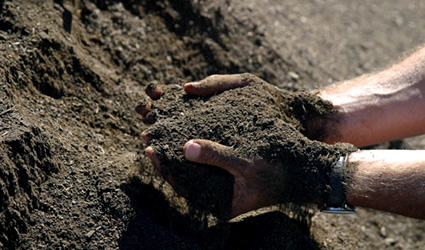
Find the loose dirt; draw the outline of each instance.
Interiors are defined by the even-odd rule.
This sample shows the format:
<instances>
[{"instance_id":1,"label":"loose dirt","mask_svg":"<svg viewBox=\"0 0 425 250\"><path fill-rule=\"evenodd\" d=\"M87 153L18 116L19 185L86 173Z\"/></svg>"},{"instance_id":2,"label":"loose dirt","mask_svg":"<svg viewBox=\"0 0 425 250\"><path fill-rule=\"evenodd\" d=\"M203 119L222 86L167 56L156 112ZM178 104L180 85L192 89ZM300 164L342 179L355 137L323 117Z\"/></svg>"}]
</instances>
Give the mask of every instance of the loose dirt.
<instances>
[{"instance_id":1,"label":"loose dirt","mask_svg":"<svg viewBox=\"0 0 425 250\"><path fill-rule=\"evenodd\" d=\"M424 223L415 220L361 209L356 217L329 217L315 214L310 225L302 224L291 215L277 212L254 216L238 222L220 223L210 216L206 220L193 215L194 206L175 194L154 170L144 155L139 133L148 128L134 111L135 105L145 98L144 89L153 80L169 85L203 78L211 74L251 72L271 83L289 90L310 88L334 79L343 79L357 73L373 70L372 65L389 63L381 55L398 54L417 45L405 41L417 38L423 24L421 1L409 0L404 4L388 1L380 7L363 4L354 4L349 1L310 2L288 1L287 5L271 11L270 6L282 6L281 2L267 1L269 7L255 5L253 1L221 0L132 1L64 0L47 1L1 0L0 5L0 190L0 249L101 249L105 248L142 249L222 249L347 248L383 248L402 249L423 247ZM349 24L339 21L351 17L345 14L353 5L359 8ZM234 128L245 133L243 124ZM273 29L275 21L281 22L278 29ZM356 27L361 27L365 33L356 33ZM295 125L290 131L303 131ZM377 40L371 39L378 29ZM237 137L231 133L229 142ZM278 109L269 109L274 114Z\"/></svg>"},{"instance_id":2,"label":"loose dirt","mask_svg":"<svg viewBox=\"0 0 425 250\"><path fill-rule=\"evenodd\" d=\"M206 98L192 97L184 94L181 86L175 85L167 88L160 100L153 103L154 108L151 112L158 121L146 131L150 140L149 145L153 146L162 164L161 172L165 176L171 175L178 186L184 186L189 201L201 210L215 214L220 218L225 218L231 210L233 183L232 175L223 170L204 165L191 163L185 160L182 151L184 144L191 139L209 139L231 148L234 156L249 160L264 161L277 166L281 171L274 173L279 180L269 177L271 173L257 174L267 179L264 183L277 183L269 188L268 195L282 203L291 203L306 204L320 198L325 201L327 191L330 169L339 156L357 150L352 146L343 144L329 145L308 139L302 132L306 132L306 124L310 121L335 112L330 104L307 92L291 92L275 88L271 85L249 74L242 74L240 78L249 83L246 87L230 90Z\"/></svg>"}]
</instances>

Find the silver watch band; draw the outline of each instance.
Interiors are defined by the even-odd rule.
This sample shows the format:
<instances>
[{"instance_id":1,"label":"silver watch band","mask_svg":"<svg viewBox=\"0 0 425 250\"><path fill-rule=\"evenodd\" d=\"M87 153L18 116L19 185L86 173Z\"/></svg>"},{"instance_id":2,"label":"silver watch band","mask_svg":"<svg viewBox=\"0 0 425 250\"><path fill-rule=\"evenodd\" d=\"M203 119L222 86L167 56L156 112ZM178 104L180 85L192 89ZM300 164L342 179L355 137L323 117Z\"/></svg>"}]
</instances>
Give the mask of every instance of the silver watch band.
<instances>
[{"instance_id":1,"label":"silver watch band","mask_svg":"<svg viewBox=\"0 0 425 250\"><path fill-rule=\"evenodd\" d=\"M348 204L346 198L345 189L343 185L343 176L345 168L347 167L348 155L345 155L340 157L333 167L331 171L330 178L330 184L331 190L329 194L328 199L320 210L321 212L330 213L349 214L356 213L355 207Z\"/></svg>"}]
</instances>

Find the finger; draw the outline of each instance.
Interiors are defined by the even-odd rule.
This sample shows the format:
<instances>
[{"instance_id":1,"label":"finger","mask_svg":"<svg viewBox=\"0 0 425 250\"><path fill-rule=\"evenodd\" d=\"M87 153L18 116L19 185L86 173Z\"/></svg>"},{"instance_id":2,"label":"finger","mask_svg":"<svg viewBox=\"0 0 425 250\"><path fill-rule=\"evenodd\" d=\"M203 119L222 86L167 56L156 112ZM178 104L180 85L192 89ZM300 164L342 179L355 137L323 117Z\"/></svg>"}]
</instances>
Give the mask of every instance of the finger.
<instances>
[{"instance_id":1,"label":"finger","mask_svg":"<svg viewBox=\"0 0 425 250\"><path fill-rule=\"evenodd\" d=\"M197 140L191 140L186 143L183 149L183 152L187 160L203 164L215 166L222 168L226 170L235 176L239 176L243 170L251 164L249 161L235 156L234 152L231 148L212 141L199 139Z\"/></svg>"},{"instance_id":2,"label":"finger","mask_svg":"<svg viewBox=\"0 0 425 250\"><path fill-rule=\"evenodd\" d=\"M258 79L257 77L251 74L234 74L232 75L212 75L198 82L192 82L184 84L184 88L187 94L191 95L202 96L206 96L214 94L226 90L245 86L250 83Z\"/></svg>"},{"instance_id":3,"label":"finger","mask_svg":"<svg viewBox=\"0 0 425 250\"><path fill-rule=\"evenodd\" d=\"M173 176L166 174L163 173L161 168L159 159L156 154L153 147L150 146L145 149L145 152L148 157L151 161L154 167L161 175L172 187L178 194L184 197L188 197L187 191L180 185L179 186L173 177Z\"/></svg>"},{"instance_id":4,"label":"finger","mask_svg":"<svg viewBox=\"0 0 425 250\"><path fill-rule=\"evenodd\" d=\"M174 176L168 175L167 177L163 176L165 180L169 183L176 193L183 197L188 198L189 196L188 192L184 187L184 186L177 184L177 181L172 177Z\"/></svg>"},{"instance_id":5,"label":"finger","mask_svg":"<svg viewBox=\"0 0 425 250\"><path fill-rule=\"evenodd\" d=\"M135 108L135 110L136 112L144 117L152 110L153 106L151 103L142 102L138 104Z\"/></svg>"},{"instance_id":6,"label":"finger","mask_svg":"<svg viewBox=\"0 0 425 250\"><path fill-rule=\"evenodd\" d=\"M154 124L156 122L157 118L157 113L153 111L154 112L150 112L148 113L143 121L144 123L149 124Z\"/></svg>"},{"instance_id":7,"label":"finger","mask_svg":"<svg viewBox=\"0 0 425 250\"><path fill-rule=\"evenodd\" d=\"M148 158L151 160L152 164L159 173L161 173L160 161L159 160L155 152L153 147L150 146L145 149L145 152Z\"/></svg>"},{"instance_id":8,"label":"finger","mask_svg":"<svg viewBox=\"0 0 425 250\"><path fill-rule=\"evenodd\" d=\"M146 94L153 100L155 100L159 99L163 92L163 89L154 82L150 82L152 83L149 83L145 90Z\"/></svg>"},{"instance_id":9,"label":"finger","mask_svg":"<svg viewBox=\"0 0 425 250\"><path fill-rule=\"evenodd\" d=\"M150 138L147 132L145 131L143 131L141 135L142 140L145 145L149 145L148 144L150 140Z\"/></svg>"}]
</instances>

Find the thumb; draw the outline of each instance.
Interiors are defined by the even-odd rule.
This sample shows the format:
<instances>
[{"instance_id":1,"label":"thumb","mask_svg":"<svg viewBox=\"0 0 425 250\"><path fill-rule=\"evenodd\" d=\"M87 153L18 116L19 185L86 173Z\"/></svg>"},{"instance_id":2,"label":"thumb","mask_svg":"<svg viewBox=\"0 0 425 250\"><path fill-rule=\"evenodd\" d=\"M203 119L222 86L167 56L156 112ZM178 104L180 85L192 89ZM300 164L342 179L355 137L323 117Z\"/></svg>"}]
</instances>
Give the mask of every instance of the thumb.
<instances>
[{"instance_id":1,"label":"thumb","mask_svg":"<svg viewBox=\"0 0 425 250\"><path fill-rule=\"evenodd\" d=\"M252 82L255 76L248 74L235 74L231 75L212 75L198 82L192 82L184 84L184 89L188 95L202 96L206 96L225 91L225 90L232 89L245 86L251 82Z\"/></svg>"},{"instance_id":2,"label":"thumb","mask_svg":"<svg viewBox=\"0 0 425 250\"><path fill-rule=\"evenodd\" d=\"M245 159L235 156L234 150L231 148L209 140L195 139L197 140L191 140L186 143L183 149L183 152L187 160L203 164L219 167L226 170L230 173L235 176L240 176L244 169L248 167L252 163Z\"/></svg>"}]
</instances>

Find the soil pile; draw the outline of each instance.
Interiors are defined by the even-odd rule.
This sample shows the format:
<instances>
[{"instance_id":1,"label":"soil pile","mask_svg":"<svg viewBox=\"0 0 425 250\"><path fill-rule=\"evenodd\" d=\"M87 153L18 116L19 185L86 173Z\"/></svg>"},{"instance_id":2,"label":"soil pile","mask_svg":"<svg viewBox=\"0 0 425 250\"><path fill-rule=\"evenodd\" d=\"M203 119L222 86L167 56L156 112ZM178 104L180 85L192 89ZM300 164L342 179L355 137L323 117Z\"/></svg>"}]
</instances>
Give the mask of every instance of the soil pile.
<instances>
[{"instance_id":1,"label":"soil pile","mask_svg":"<svg viewBox=\"0 0 425 250\"><path fill-rule=\"evenodd\" d=\"M298 248L339 248L347 246L354 248L392 247L405 249L423 246L423 223L399 217L359 210L359 217L323 217L311 226L314 237L310 235L309 229L282 213L273 213L252 217L240 222L209 225L188 213L191 209L154 171L143 152L139 133L147 128L133 109L144 96L144 89L153 79L165 84L174 84L176 78L184 81L199 80L211 74L251 72L270 82L287 89L303 88L306 83L326 82L331 72L323 72L315 63L322 60L322 50L331 64L329 49L338 47L324 43L314 46L295 36L303 26L295 19L312 14L288 10L286 15L273 16L262 12L266 8L244 6L250 1L226 0L165 0L161 1L107 0L33 0L0 0L0 172L0 248L11 249L101 249L108 248L139 249L213 249L262 248L267 249ZM382 39L388 47L380 42L357 46L347 63L335 63L342 73L353 67L363 69L367 58L380 59L379 54L371 56L365 52L380 48L398 50L400 46L391 39ZM409 0L409 4L385 2L384 8L368 8L368 16L357 15L369 25L378 12L389 18L387 11L410 5L417 0ZM285 43L300 47L278 45L283 51L277 52L269 29L280 17L283 21ZM343 41L325 32L332 31L317 18L308 35L323 27L322 38ZM300 6L304 10L316 10L316 3L288 1L288 7ZM346 1L336 1L333 11L338 12L341 3L364 6ZM420 33L412 30L399 38L409 38ZM395 34L390 21L384 34ZM411 23L416 24L423 20L421 11ZM233 130L245 133L245 123ZM410 13L399 15L407 23ZM235 139L236 133L228 136L229 142ZM209 103L205 98L192 102ZM294 134L301 129L294 124ZM354 27L365 22L355 22Z\"/></svg>"},{"instance_id":2,"label":"soil pile","mask_svg":"<svg viewBox=\"0 0 425 250\"><path fill-rule=\"evenodd\" d=\"M193 1L0 1L0 60L5 67L0 68L1 98L1 145L2 151L0 165L1 202L0 221L0 247L9 248L136 248L194 248L205 245L206 232L198 230L207 226L178 212L169 203L173 193L162 184L160 179L152 174L149 162L144 158L139 134L146 128L133 109L136 103L143 98L144 87L154 79L170 83L175 77L187 80L200 79L214 73L249 71L265 66L263 75L275 79L280 77L267 61L283 68L288 66L270 49L259 45L261 34L254 34L248 39L242 39L247 29L240 34L234 17L221 15L219 1L200 5ZM250 64L250 54L261 54ZM138 173L141 164L144 172Z\"/></svg>"}]
</instances>

